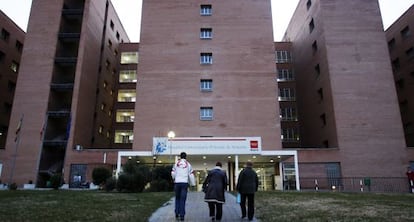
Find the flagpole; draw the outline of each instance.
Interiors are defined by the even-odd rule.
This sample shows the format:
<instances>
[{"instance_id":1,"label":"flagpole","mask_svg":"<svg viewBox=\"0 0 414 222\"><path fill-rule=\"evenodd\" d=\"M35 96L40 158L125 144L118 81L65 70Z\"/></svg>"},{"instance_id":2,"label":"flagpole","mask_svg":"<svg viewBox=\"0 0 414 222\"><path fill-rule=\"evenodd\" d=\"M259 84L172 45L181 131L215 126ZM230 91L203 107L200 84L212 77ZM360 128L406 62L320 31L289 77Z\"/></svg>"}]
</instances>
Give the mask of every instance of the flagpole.
<instances>
[{"instance_id":1,"label":"flagpole","mask_svg":"<svg viewBox=\"0 0 414 222\"><path fill-rule=\"evenodd\" d=\"M13 180L15 166L17 155L17 153L20 141L20 133L23 123L24 114L22 114L17 127L16 129L15 150L12 160L12 164L10 176L9 181L9 188L11 184L12 184Z\"/></svg>"}]
</instances>

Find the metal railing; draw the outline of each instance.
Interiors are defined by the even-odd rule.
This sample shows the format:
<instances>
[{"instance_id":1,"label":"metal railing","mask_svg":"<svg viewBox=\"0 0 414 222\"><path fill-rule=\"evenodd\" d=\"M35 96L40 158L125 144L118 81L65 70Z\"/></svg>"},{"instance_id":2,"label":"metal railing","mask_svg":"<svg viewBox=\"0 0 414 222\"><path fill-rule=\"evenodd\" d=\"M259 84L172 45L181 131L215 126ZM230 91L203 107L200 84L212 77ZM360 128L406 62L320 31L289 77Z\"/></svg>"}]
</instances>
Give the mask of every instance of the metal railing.
<instances>
[{"instance_id":1,"label":"metal railing","mask_svg":"<svg viewBox=\"0 0 414 222\"><path fill-rule=\"evenodd\" d=\"M411 188L408 179L405 177L346 177L334 178L320 177L318 178L300 178L300 184L301 190L331 191L350 192L374 192L397 193L405 193L410 192Z\"/></svg>"}]
</instances>

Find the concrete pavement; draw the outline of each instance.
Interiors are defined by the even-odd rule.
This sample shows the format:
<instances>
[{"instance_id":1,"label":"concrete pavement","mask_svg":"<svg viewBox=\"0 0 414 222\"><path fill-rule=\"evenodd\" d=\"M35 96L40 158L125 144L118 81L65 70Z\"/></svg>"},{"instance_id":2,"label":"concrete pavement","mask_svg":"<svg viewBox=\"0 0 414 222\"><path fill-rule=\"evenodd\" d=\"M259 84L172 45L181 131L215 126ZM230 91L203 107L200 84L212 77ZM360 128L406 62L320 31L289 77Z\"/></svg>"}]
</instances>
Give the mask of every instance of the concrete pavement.
<instances>
[{"instance_id":1,"label":"concrete pavement","mask_svg":"<svg viewBox=\"0 0 414 222\"><path fill-rule=\"evenodd\" d=\"M185 221L190 222L196 221L199 222L204 222L211 221L209 214L208 204L204 200L204 192L198 192L190 191L187 196ZM231 194L226 192L225 196L226 200L225 204L223 206L223 213L222 222L227 222L238 221L236 222L248 221L247 218L241 219L241 211L238 203L237 205L235 196ZM175 201L175 197L173 197L161 207L156 211L155 211L149 219L149 222L157 222L172 221L176 221L175 216L174 209ZM254 221L259 221L254 218L253 222Z\"/></svg>"}]
</instances>

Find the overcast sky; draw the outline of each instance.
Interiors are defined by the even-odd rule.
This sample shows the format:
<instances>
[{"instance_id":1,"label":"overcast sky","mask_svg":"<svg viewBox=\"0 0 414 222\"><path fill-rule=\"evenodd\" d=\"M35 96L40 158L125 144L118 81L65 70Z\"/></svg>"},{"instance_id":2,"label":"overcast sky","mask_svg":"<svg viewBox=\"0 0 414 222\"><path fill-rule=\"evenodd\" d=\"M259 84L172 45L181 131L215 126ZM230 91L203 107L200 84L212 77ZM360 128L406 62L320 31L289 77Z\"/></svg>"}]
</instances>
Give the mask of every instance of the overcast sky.
<instances>
[{"instance_id":1,"label":"overcast sky","mask_svg":"<svg viewBox=\"0 0 414 222\"><path fill-rule=\"evenodd\" d=\"M142 0L111 0L114 6L129 37L132 42L139 42L140 28L141 8ZM274 37L275 41L281 41L289 21L296 7L299 0L271 0L272 4ZM26 31L31 4L32 0L0 0L0 9L6 14L18 25L24 30ZM379 0L380 6L384 27L384 29L388 28L394 21L412 5L414 4L414 0Z\"/></svg>"}]
</instances>

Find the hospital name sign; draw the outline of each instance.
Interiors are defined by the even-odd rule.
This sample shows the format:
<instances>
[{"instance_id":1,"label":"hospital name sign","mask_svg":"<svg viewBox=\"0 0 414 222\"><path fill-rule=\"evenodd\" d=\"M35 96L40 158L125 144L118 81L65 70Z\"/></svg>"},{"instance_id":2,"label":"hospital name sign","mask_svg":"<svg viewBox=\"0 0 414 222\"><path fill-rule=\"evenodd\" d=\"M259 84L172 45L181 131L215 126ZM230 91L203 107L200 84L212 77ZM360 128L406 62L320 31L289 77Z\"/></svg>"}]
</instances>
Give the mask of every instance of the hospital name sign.
<instances>
[{"instance_id":1,"label":"hospital name sign","mask_svg":"<svg viewBox=\"0 0 414 222\"><path fill-rule=\"evenodd\" d=\"M257 154L261 152L261 137L210 137L206 138L194 137L179 137L175 138L161 137L153 137L153 155L177 155L181 153L181 152L185 152L190 155L199 155L234 154Z\"/></svg>"}]
</instances>

